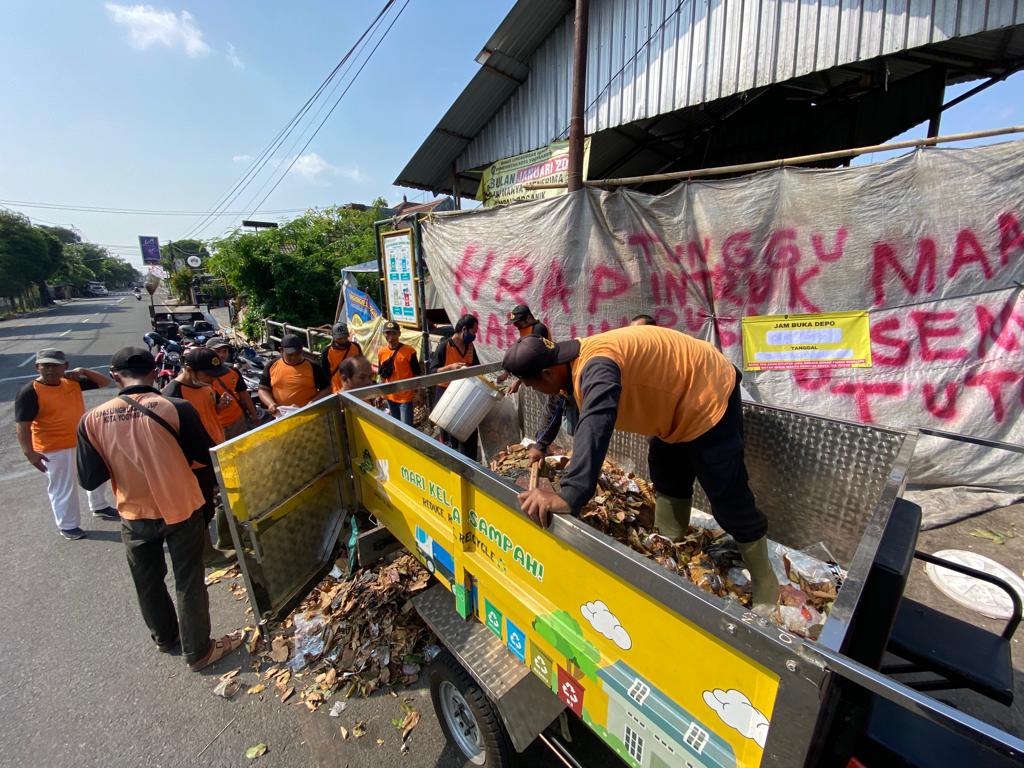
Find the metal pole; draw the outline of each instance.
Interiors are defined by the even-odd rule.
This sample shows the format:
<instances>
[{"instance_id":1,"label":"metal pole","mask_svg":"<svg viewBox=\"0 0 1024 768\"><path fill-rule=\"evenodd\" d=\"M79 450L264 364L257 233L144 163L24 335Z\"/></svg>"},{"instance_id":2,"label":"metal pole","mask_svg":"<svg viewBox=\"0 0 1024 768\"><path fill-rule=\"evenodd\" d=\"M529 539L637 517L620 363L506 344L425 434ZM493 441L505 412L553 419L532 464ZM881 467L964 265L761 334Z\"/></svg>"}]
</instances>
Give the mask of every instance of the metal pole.
<instances>
[{"instance_id":1,"label":"metal pole","mask_svg":"<svg viewBox=\"0 0 1024 768\"><path fill-rule=\"evenodd\" d=\"M422 248L420 218L414 215L413 227L414 243L414 254L416 261L416 272L417 290L422 333L420 362L423 369L427 371L430 352L429 345L429 321L427 317L425 286L425 278L426 274ZM432 403L432 399L427 401Z\"/></svg>"},{"instance_id":2,"label":"metal pole","mask_svg":"<svg viewBox=\"0 0 1024 768\"><path fill-rule=\"evenodd\" d=\"M630 186L653 182L676 181L727 174L744 173L812 162L845 158L869 153L925 146L982 138L1024 133L1024 124L1010 127L882 144L772 160L702 169L628 177L595 180L584 182L589 186L599 187ZM566 187L560 183L529 183L523 185L524 189L557 189Z\"/></svg>"},{"instance_id":3,"label":"metal pole","mask_svg":"<svg viewBox=\"0 0 1024 768\"><path fill-rule=\"evenodd\" d=\"M584 102L586 87L589 0L575 0L575 11L573 66L573 75L571 99L571 115L569 131L569 143L567 181L568 192L573 192L582 188L583 184L582 171L583 163L584 121Z\"/></svg>"}]
</instances>

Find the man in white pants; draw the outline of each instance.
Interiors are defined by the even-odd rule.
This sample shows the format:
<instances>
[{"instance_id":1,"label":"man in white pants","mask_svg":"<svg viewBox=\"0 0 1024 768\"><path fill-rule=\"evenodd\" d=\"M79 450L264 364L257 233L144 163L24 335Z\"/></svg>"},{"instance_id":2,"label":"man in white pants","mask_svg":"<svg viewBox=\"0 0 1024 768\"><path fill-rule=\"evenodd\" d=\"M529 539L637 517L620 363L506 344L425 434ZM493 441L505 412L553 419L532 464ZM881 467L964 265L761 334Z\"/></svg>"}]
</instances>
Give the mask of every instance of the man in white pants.
<instances>
[{"instance_id":1,"label":"man in white pants","mask_svg":"<svg viewBox=\"0 0 1024 768\"><path fill-rule=\"evenodd\" d=\"M27 460L48 477L48 493L58 530L65 539L74 540L85 538L86 534L80 527L80 513L77 486L76 453L78 424L85 411L83 391L105 387L113 383L106 376L84 368L69 370L66 357L61 350L43 349L36 354L36 369L39 376L20 391L15 399L15 417L18 441ZM90 509L95 517L108 521L119 520L118 512L109 505L105 484L87 493Z\"/></svg>"}]
</instances>

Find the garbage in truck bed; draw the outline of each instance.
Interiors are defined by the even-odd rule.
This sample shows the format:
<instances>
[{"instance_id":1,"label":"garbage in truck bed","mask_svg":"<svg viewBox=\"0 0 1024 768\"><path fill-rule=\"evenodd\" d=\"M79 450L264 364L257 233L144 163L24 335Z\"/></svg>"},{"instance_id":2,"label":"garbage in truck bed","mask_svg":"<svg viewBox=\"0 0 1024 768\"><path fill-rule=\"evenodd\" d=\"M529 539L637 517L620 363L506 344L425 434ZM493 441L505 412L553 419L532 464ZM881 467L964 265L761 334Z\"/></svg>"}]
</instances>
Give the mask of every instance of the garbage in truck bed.
<instances>
[{"instance_id":1,"label":"garbage in truck bed","mask_svg":"<svg viewBox=\"0 0 1024 768\"><path fill-rule=\"evenodd\" d=\"M752 596L749 576L733 539L718 527L711 515L694 510L688 534L675 542L659 534L653 526L655 496L652 484L606 460L594 497L581 510L580 519L701 588L722 598L734 599L749 608ZM776 542L769 542L770 559L782 586L779 602L771 618L781 627L792 633L813 639L818 637L846 574L834 561L823 543L799 552ZM510 446L491 461L490 468L525 489L528 483L529 461L526 445ZM558 492L561 473L569 463L570 456L549 456L541 467L538 486Z\"/></svg>"}]
</instances>

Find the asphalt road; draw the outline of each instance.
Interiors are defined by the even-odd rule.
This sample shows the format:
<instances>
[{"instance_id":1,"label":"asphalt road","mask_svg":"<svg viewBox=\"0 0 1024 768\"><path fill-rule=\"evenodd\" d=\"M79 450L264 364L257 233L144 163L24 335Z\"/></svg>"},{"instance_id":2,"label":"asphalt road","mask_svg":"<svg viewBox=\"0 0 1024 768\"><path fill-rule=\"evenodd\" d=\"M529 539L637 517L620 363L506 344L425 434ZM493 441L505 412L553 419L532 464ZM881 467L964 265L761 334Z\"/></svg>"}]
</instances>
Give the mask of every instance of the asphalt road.
<instances>
[{"instance_id":1,"label":"asphalt road","mask_svg":"<svg viewBox=\"0 0 1024 768\"><path fill-rule=\"evenodd\" d=\"M433 715L425 682L407 692L424 717L412 735L410 754L400 755L400 738L390 721L402 717L399 700L386 694L350 702L340 719L264 697L240 694L228 701L213 694L218 675L239 667L248 686L256 682L244 649L202 673L189 673L182 658L156 652L138 612L116 524L95 520L84 512L83 525L90 538L65 542L56 532L45 491L45 478L23 459L14 435L13 400L19 388L32 378L32 356L38 348L56 346L65 350L71 364L104 369L116 348L139 343L148 326L147 302L129 295L75 301L32 316L0 323L0 493L6 544L0 548L0 766L85 767L140 766L175 768L182 766L408 766L412 768L447 768L463 764L446 742ZM222 634L247 625L246 603L234 600L223 583L209 588L214 634ZM358 719L367 722L367 736L343 743L337 726L352 727ZM252 764L244 756L247 746L266 742L270 752ZM115 393L113 388L86 393L86 407L92 407Z\"/></svg>"}]
</instances>

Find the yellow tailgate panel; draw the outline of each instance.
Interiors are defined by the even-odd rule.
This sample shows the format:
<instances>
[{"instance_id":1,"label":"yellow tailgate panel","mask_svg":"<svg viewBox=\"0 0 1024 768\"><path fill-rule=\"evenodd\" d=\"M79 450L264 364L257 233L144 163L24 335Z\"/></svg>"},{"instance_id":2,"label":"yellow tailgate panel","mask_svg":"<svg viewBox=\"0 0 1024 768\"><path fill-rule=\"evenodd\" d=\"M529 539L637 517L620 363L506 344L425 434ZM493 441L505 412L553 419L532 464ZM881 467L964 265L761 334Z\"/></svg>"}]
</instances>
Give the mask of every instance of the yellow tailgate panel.
<instances>
[{"instance_id":1,"label":"yellow tailgate panel","mask_svg":"<svg viewBox=\"0 0 1024 768\"><path fill-rule=\"evenodd\" d=\"M460 613L478 618L574 712L608 743L627 764L637 767L760 766L779 682L776 675L531 523L528 519L479 490L455 472L350 410L346 414L356 479L363 504L432 570L437 579L454 593Z\"/></svg>"}]
</instances>

